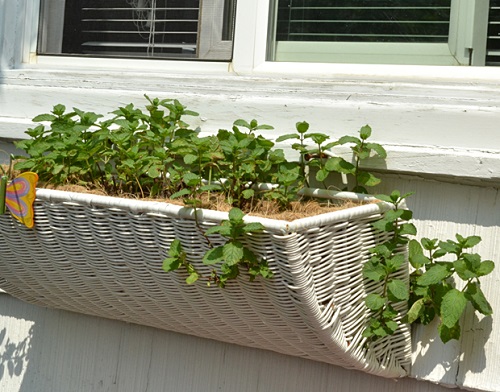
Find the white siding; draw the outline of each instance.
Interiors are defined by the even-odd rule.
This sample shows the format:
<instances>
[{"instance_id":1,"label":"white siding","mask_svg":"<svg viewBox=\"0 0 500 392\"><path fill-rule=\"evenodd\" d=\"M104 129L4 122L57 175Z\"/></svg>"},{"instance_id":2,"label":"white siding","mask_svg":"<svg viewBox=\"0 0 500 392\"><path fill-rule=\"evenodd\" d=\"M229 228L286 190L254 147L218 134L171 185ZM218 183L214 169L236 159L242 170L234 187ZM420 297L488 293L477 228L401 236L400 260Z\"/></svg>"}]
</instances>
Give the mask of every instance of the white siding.
<instances>
[{"instance_id":1,"label":"white siding","mask_svg":"<svg viewBox=\"0 0 500 392\"><path fill-rule=\"evenodd\" d=\"M5 392L231 392L327 392L340 391L407 392L443 392L449 390L427 382L410 379L390 380L311 361L217 342L73 313L45 309L25 304L6 295L0 295L0 391Z\"/></svg>"}]
</instances>

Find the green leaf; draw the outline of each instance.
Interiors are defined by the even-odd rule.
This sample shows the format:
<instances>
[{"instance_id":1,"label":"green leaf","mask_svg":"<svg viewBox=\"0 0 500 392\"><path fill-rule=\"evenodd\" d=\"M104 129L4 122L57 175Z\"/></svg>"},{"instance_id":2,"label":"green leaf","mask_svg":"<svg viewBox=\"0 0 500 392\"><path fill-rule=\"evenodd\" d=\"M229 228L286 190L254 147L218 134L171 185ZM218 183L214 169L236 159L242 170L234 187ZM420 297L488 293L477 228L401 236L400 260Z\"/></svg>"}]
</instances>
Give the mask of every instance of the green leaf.
<instances>
[{"instance_id":1,"label":"green leaf","mask_svg":"<svg viewBox=\"0 0 500 392\"><path fill-rule=\"evenodd\" d=\"M475 309L486 316L490 316L493 312L492 308L481 289L479 284L474 282L475 283L469 283L465 292L466 297L472 304Z\"/></svg>"},{"instance_id":2,"label":"green leaf","mask_svg":"<svg viewBox=\"0 0 500 392\"><path fill-rule=\"evenodd\" d=\"M418 320L423 312L425 305L424 299L420 299L413 303L406 316L406 321L410 324L414 323L417 319Z\"/></svg>"},{"instance_id":3,"label":"green leaf","mask_svg":"<svg viewBox=\"0 0 500 392\"><path fill-rule=\"evenodd\" d=\"M486 260L482 262L476 272L478 276L484 276L490 274L494 269L495 265L493 261L490 260Z\"/></svg>"},{"instance_id":4,"label":"green leaf","mask_svg":"<svg viewBox=\"0 0 500 392\"><path fill-rule=\"evenodd\" d=\"M417 284L421 286L428 286L434 284L440 283L448 277L450 273L449 271L449 267L441 264L437 264L432 266L421 276L417 278Z\"/></svg>"},{"instance_id":5,"label":"green leaf","mask_svg":"<svg viewBox=\"0 0 500 392\"><path fill-rule=\"evenodd\" d=\"M377 294L371 293L370 295L369 293L365 299L365 303L367 307L371 310L376 311L380 309L384 306L386 299L381 296Z\"/></svg>"},{"instance_id":6,"label":"green leaf","mask_svg":"<svg viewBox=\"0 0 500 392\"><path fill-rule=\"evenodd\" d=\"M195 283L199 278L200 277L198 273L192 271L186 279L186 283L189 284L187 285Z\"/></svg>"},{"instance_id":7,"label":"green leaf","mask_svg":"<svg viewBox=\"0 0 500 392\"><path fill-rule=\"evenodd\" d=\"M399 234L402 235L410 235L414 236L417 234L417 230L415 226L411 223L405 223L401 225L400 228Z\"/></svg>"},{"instance_id":8,"label":"green leaf","mask_svg":"<svg viewBox=\"0 0 500 392\"><path fill-rule=\"evenodd\" d=\"M324 182L327 178L330 172L324 169L320 169L316 174L316 180L320 182Z\"/></svg>"},{"instance_id":9,"label":"green leaf","mask_svg":"<svg viewBox=\"0 0 500 392\"><path fill-rule=\"evenodd\" d=\"M385 219L381 219L379 220L371 223L371 224L373 227L380 231L390 232L394 231L394 223Z\"/></svg>"},{"instance_id":10,"label":"green leaf","mask_svg":"<svg viewBox=\"0 0 500 392\"><path fill-rule=\"evenodd\" d=\"M424 256L422 247L420 243L416 240L412 239L414 240L410 240L408 247L409 253L409 260L412 266L416 269L420 268L424 265L430 263L430 259Z\"/></svg>"},{"instance_id":11,"label":"green leaf","mask_svg":"<svg viewBox=\"0 0 500 392\"><path fill-rule=\"evenodd\" d=\"M300 136L297 134L285 134L287 135L282 135L277 138L276 141L276 142L280 142L285 141L291 139L300 139Z\"/></svg>"},{"instance_id":12,"label":"green leaf","mask_svg":"<svg viewBox=\"0 0 500 392\"><path fill-rule=\"evenodd\" d=\"M463 259L459 259L453 262L453 263L455 270L457 274L462 280L467 281L470 279L474 278L477 276L475 272L469 269L468 263Z\"/></svg>"},{"instance_id":13,"label":"green leaf","mask_svg":"<svg viewBox=\"0 0 500 392\"><path fill-rule=\"evenodd\" d=\"M196 155L192 154L186 154L183 159L185 164L190 165L194 163L198 160L198 157Z\"/></svg>"},{"instance_id":14,"label":"green leaf","mask_svg":"<svg viewBox=\"0 0 500 392\"><path fill-rule=\"evenodd\" d=\"M386 322L386 326L389 331L388 331L390 335L394 334L395 331L399 328L399 324L396 322L392 320L390 320Z\"/></svg>"},{"instance_id":15,"label":"green leaf","mask_svg":"<svg viewBox=\"0 0 500 392\"><path fill-rule=\"evenodd\" d=\"M471 248L480 243L482 239L481 238L480 236L470 236L465 239L465 242L463 246L465 248Z\"/></svg>"},{"instance_id":16,"label":"green leaf","mask_svg":"<svg viewBox=\"0 0 500 392\"><path fill-rule=\"evenodd\" d=\"M170 196L172 199L179 198L183 196L186 196L191 194L191 190L186 188L185 188L181 190L177 192L176 192Z\"/></svg>"},{"instance_id":17,"label":"green leaf","mask_svg":"<svg viewBox=\"0 0 500 392\"><path fill-rule=\"evenodd\" d=\"M431 251L435 249L437 247L438 239L432 239L432 240L428 238L422 238L421 241L421 243L424 249L427 250Z\"/></svg>"},{"instance_id":18,"label":"green leaf","mask_svg":"<svg viewBox=\"0 0 500 392\"><path fill-rule=\"evenodd\" d=\"M375 198L382 201L393 204L393 202L390 196L382 194L379 194L375 195Z\"/></svg>"},{"instance_id":19,"label":"green leaf","mask_svg":"<svg viewBox=\"0 0 500 392\"><path fill-rule=\"evenodd\" d=\"M441 303L440 311L443 324L449 328L451 328L458 322L464 311L467 303L467 300L464 293L456 289L450 289L444 296Z\"/></svg>"},{"instance_id":20,"label":"green leaf","mask_svg":"<svg viewBox=\"0 0 500 392\"><path fill-rule=\"evenodd\" d=\"M331 172L333 171L341 173L349 174L353 174L354 173L356 169L354 165L346 161L342 158L338 157L330 157L325 163L325 168L326 170Z\"/></svg>"},{"instance_id":21,"label":"green leaf","mask_svg":"<svg viewBox=\"0 0 500 392\"><path fill-rule=\"evenodd\" d=\"M214 226L209 228L205 231L205 235L209 236L207 235L219 234L226 237L229 237L231 233L231 227L228 225L221 225L219 226Z\"/></svg>"},{"instance_id":22,"label":"green leaf","mask_svg":"<svg viewBox=\"0 0 500 392\"><path fill-rule=\"evenodd\" d=\"M179 257L182 253L183 252L182 247L180 240L176 239L174 239L171 244L168 252L169 256L174 257Z\"/></svg>"},{"instance_id":23,"label":"green leaf","mask_svg":"<svg viewBox=\"0 0 500 392\"><path fill-rule=\"evenodd\" d=\"M244 252L242 243L238 241L229 242L223 245L223 258L225 262L229 265L234 265L238 263L242 260L244 256Z\"/></svg>"},{"instance_id":24,"label":"green leaf","mask_svg":"<svg viewBox=\"0 0 500 392\"><path fill-rule=\"evenodd\" d=\"M370 262L367 262L363 267L363 275L364 277L374 281L380 281L384 279L387 275L387 272L383 265L379 264L375 264Z\"/></svg>"},{"instance_id":25,"label":"green leaf","mask_svg":"<svg viewBox=\"0 0 500 392\"><path fill-rule=\"evenodd\" d=\"M438 326L438 331L441 339L444 344L453 339L458 340L459 340L461 331L460 330L460 326L458 323L450 327L448 327L442 323Z\"/></svg>"},{"instance_id":26,"label":"green leaf","mask_svg":"<svg viewBox=\"0 0 500 392\"><path fill-rule=\"evenodd\" d=\"M379 157L384 159L387 157L387 153L383 146L377 143L366 143L366 148L373 150Z\"/></svg>"},{"instance_id":27,"label":"green leaf","mask_svg":"<svg viewBox=\"0 0 500 392\"><path fill-rule=\"evenodd\" d=\"M304 122L297 122L296 125L296 130L301 134L303 134L307 132L309 128L309 124L307 122L303 121Z\"/></svg>"},{"instance_id":28,"label":"green leaf","mask_svg":"<svg viewBox=\"0 0 500 392\"><path fill-rule=\"evenodd\" d=\"M231 222L238 222L238 223L242 221L245 214L238 208L234 207L229 211L228 215Z\"/></svg>"},{"instance_id":29,"label":"green leaf","mask_svg":"<svg viewBox=\"0 0 500 392\"><path fill-rule=\"evenodd\" d=\"M242 194L243 198L248 199L254 197L255 193L256 192L252 189L247 189L242 192Z\"/></svg>"},{"instance_id":30,"label":"green leaf","mask_svg":"<svg viewBox=\"0 0 500 392\"><path fill-rule=\"evenodd\" d=\"M372 187L378 185L381 181L380 179L375 176L371 173L363 171L358 171L357 176L358 182L368 187Z\"/></svg>"},{"instance_id":31,"label":"green leaf","mask_svg":"<svg viewBox=\"0 0 500 392\"><path fill-rule=\"evenodd\" d=\"M181 265L181 261L179 258L175 257L164 258L162 267L164 271L168 272L173 271L179 269Z\"/></svg>"},{"instance_id":32,"label":"green leaf","mask_svg":"<svg viewBox=\"0 0 500 392\"><path fill-rule=\"evenodd\" d=\"M389 281L387 286L390 297L391 301L404 301L408 300L409 296L408 287L404 281L397 279L392 279L394 280ZM393 298L391 298L392 295Z\"/></svg>"},{"instance_id":33,"label":"green leaf","mask_svg":"<svg viewBox=\"0 0 500 392\"><path fill-rule=\"evenodd\" d=\"M261 223L257 222L253 222L246 224L243 228L244 233L259 232L265 229L265 228Z\"/></svg>"},{"instance_id":34,"label":"green leaf","mask_svg":"<svg viewBox=\"0 0 500 392\"><path fill-rule=\"evenodd\" d=\"M223 259L223 248L222 246L218 246L206 252L202 260L204 264L208 265L212 265L222 261Z\"/></svg>"},{"instance_id":35,"label":"green leaf","mask_svg":"<svg viewBox=\"0 0 500 392\"><path fill-rule=\"evenodd\" d=\"M372 134L372 130L370 126L368 125L364 125L366 126L361 127L360 132L359 130L361 140L365 140L368 139L371 135Z\"/></svg>"},{"instance_id":36,"label":"green leaf","mask_svg":"<svg viewBox=\"0 0 500 392\"><path fill-rule=\"evenodd\" d=\"M362 142L357 137L351 136L342 136L338 141L339 144L345 144L350 143L359 144Z\"/></svg>"},{"instance_id":37,"label":"green leaf","mask_svg":"<svg viewBox=\"0 0 500 392\"><path fill-rule=\"evenodd\" d=\"M242 119L237 119L239 120L234 121L233 125L240 126L244 127L248 129L251 129L251 127L249 123Z\"/></svg>"},{"instance_id":38,"label":"green leaf","mask_svg":"<svg viewBox=\"0 0 500 392\"><path fill-rule=\"evenodd\" d=\"M42 114L37 116L32 119L33 122L42 122L47 121L51 122L57 119L57 117L51 114Z\"/></svg>"},{"instance_id":39,"label":"green leaf","mask_svg":"<svg viewBox=\"0 0 500 392\"><path fill-rule=\"evenodd\" d=\"M387 259L386 264L389 269L393 272L397 271L405 262L406 260L405 255L401 254L397 254L397 255Z\"/></svg>"}]
</instances>

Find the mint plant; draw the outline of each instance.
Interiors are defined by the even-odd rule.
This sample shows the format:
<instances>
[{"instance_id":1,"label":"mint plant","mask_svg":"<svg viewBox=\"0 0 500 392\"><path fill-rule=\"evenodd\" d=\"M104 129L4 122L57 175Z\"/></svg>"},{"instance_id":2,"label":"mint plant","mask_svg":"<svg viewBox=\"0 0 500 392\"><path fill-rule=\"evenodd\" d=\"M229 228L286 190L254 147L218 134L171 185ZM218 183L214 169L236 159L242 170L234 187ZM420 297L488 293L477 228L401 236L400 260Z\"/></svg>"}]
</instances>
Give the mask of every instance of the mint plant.
<instances>
[{"instance_id":1,"label":"mint plant","mask_svg":"<svg viewBox=\"0 0 500 392\"><path fill-rule=\"evenodd\" d=\"M409 245L409 260L415 270L411 275L410 306L406 320L410 323L416 322L428 325L436 317L440 318L438 329L441 340L445 343L452 339L460 339L460 319L469 302L475 310L486 316L490 316L493 312L492 308L481 289L480 277L486 276L492 272L495 266L493 261L489 260L482 261L479 254L465 252L481 242L481 238L477 236L463 237L457 233L456 240L440 241L436 239L423 238L420 242L412 240ZM450 278L458 278L464 282L462 290L457 289ZM453 260L445 261L441 260L448 255Z\"/></svg>"},{"instance_id":2,"label":"mint plant","mask_svg":"<svg viewBox=\"0 0 500 392\"><path fill-rule=\"evenodd\" d=\"M387 211L380 220L373 223L374 228L388 235L388 241L371 249L372 256L363 268L363 275L369 281L382 282L382 292L368 294L365 300L366 305L372 312L372 317L362 335L372 341L394 333L399 327L398 322L429 324L435 317L439 318L438 330L441 340L445 343L451 340L460 338L460 320L469 302L477 312L490 317L493 311L480 287L480 278L491 273L494 268L494 262L490 260L482 261L479 254L464 251L480 243L481 238L477 236L464 237L456 233L456 240L440 241L436 239L423 238L419 241L408 238L417 234L415 226L408 222L412 217L412 211L401 208L404 199L411 194L400 195L399 191L394 191L390 196L378 195L376 197L393 205L393 209ZM407 244L409 251L409 260L413 269L410 275L410 284L408 288L404 281L391 277L406 264L403 249ZM394 309L394 304L402 301L408 301L409 310L404 318ZM460 291L455 285L455 279L463 280L464 284ZM451 261L443 261L446 256L453 257Z\"/></svg>"},{"instance_id":3,"label":"mint plant","mask_svg":"<svg viewBox=\"0 0 500 392\"><path fill-rule=\"evenodd\" d=\"M213 267L209 276L203 276L187 259L187 255L183 250L179 240L174 240L171 245L167 257L163 263L163 269L168 272L183 268L189 273L185 283L192 284L201 278L207 280L208 285L214 284L222 288L226 286L227 280L236 279L240 274L240 269L244 268L248 273L251 282L258 276L268 279L274 277L265 259L259 259L251 249L244 245L242 238L247 235L260 232L264 229L263 225L257 222L251 223L245 223L243 219L245 215L239 208L232 208L229 213L229 219L222 221L220 225L211 227L203 233L211 249L205 253L202 260L205 265ZM209 238L217 234L227 239L223 245L214 246Z\"/></svg>"},{"instance_id":4,"label":"mint plant","mask_svg":"<svg viewBox=\"0 0 500 392\"><path fill-rule=\"evenodd\" d=\"M375 196L379 199L392 204L393 208L385 212L381 219L373 223L374 228L386 234L388 239L383 243L374 247L370 251L372 255L363 267L363 276L370 281L382 282L382 289L380 293L369 293L365 300L366 306L374 313L363 334L364 337L374 340L392 334L398 329L399 325L396 321L398 314L394 307L395 303L409 300L409 293L407 285L402 279L393 278L394 274L406 264L406 259L403 250L409 241L408 235L416 235L416 229L414 225L408 222L412 217L412 212L402 207L403 202L410 194L401 195L398 191L393 191L390 196L382 195Z\"/></svg>"}]
</instances>

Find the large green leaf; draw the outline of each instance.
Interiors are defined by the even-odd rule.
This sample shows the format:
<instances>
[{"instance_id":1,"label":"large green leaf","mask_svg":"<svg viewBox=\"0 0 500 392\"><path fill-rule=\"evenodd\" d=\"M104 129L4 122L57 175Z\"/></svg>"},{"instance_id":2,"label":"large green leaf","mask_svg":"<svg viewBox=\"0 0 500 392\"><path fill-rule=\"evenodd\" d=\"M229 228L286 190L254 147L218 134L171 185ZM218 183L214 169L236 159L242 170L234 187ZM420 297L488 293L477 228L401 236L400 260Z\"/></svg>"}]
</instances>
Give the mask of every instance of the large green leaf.
<instances>
[{"instance_id":1,"label":"large green leaf","mask_svg":"<svg viewBox=\"0 0 500 392\"><path fill-rule=\"evenodd\" d=\"M384 306L386 299L377 294L371 293L370 295L369 293L365 299L365 303L367 307L371 310L376 311L380 309Z\"/></svg>"},{"instance_id":2,"label":"large green leaf","mask_svg":"<svg viewBox=\"0 0 500 392\"><path fill-rule=\"evenodd\" d=\"M493 313L492 307L487 300L478 283L473 282L468 285L465 294L466 298L470 301L475 309L481 313L488 316Z\"/></svg>"},{"instance_id":3,"label":"large green leaf","mask_svg":"<svg viewBox=\"0 0 500 392\"><path fill-rule=\"evenodd\" d=\"M451 328L458 322L464 311L467 303L467 300L464 293L456 289L450 289L444 296L442 300L441 305L440 311L443 324L449 328Z\"/></svg>"},{"instance_id":4,"label":"large green leaf","mask_svg":"<svg viewBox=\"0 0 500 392\"><path fill-rule=\"evenodd\" d=\"M441 282L449 276L449 268L442 264L436 264L431 267L421 276L417 278L417 284L421 286L426 286L439 283Z\"/></svg>"},{"instance_id":5,"label":"large green leaf","mask_svg":"<svg viewBox=\"0 0 500 392\"><path fill-rule=\"evenodd\" d=\"M223 258L226 264L231 265L235 265L243 259L244 253L243 247L242 243L238 241L233 241L235 242L230 242L226 243L223 247Z\"/></svg>"},{"instance_id":6,"label":"large green leaf","mask_svg":"<svg viewBox=\"0 0 500 392\"><path fill-rule=\"evenodd\" d=\"M413 303L413 304L409 310L406 317L408 323L412 323L419 319L424 309L425 305L424 299L422 298Z\"/></svg>"},{"instance_id":7,"label":"large green leaf","mask_svg":"<svg viewBox=\"0 0 500 392\"><path fill-rule=\"evenodd\" d=\"M389 282L387 286L389 295L393 297L391 300L393 299L397 301L403 301L408 300L409 296L408 287L404 281L398 279L394 279L390 281Z\"/></svg>"}]
</instances>

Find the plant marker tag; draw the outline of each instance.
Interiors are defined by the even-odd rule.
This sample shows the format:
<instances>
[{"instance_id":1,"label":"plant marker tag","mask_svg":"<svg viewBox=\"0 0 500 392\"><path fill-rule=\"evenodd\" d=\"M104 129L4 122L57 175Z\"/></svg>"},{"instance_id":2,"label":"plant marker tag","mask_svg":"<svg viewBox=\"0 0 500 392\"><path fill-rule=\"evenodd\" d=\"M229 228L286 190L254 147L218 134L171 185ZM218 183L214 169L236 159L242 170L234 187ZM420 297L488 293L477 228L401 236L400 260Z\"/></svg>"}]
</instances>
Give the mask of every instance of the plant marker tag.
<instances>
[{"instance_id":1,"label":"plant marker tag","mask_svg":"<svg viewBox=\"0 0 500 392\"><path fill-rule=\"evenodd\" d=\"M31 172L27 172L21 174L9 183L8 182L8 176L2 176L0 180L0 213L5 213L7 207L13 217L25 225L29 228L34 227L34 213L33 206L36 196L36 185L38 178L38 174Z\"/></svg>"}]
</instances>

